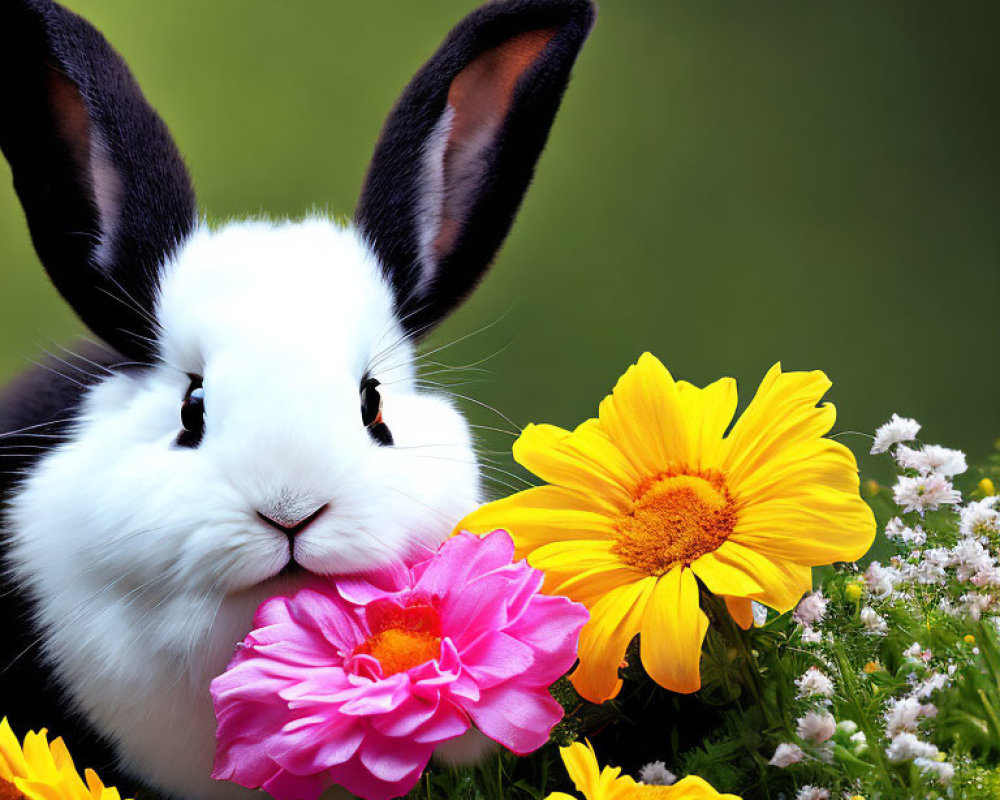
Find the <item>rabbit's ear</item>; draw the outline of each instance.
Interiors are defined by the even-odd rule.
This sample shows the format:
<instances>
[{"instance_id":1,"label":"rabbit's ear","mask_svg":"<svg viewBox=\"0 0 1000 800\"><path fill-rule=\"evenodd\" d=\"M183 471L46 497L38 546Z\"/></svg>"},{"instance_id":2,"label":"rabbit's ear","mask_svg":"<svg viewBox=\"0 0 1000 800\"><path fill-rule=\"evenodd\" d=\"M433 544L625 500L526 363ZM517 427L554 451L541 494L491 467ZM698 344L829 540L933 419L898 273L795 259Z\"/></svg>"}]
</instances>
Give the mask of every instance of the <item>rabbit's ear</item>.
<instances>
[{"instance_id":1,"label":"rabbit's ear","mask_svg":"<svg viewBox=\"0 0 1000 800\"><path fill-rule=\"evenodd\" d=\"M394 286L400 314L407 328L416 335L433 326L473 288L489 265L510 228L545 143L576 57L593 24L596 9L590 0L503 0L484 6L461 21L406 88L389 117L374 153L357 209L356 222L381 261Z\"/></svg>"},{"instance_id":2,"label":"rabbit's ear","mask_svg":"<svg viewBox=\"0 0 1000 800\"><path fill-rule=\"evenodd\" d=\"M34 245L52 281L86 324L97 334L128 356L145 359L151 355L154 335L152 316L161 265L196 223L196 204L187 171L163 121L148 104L124 62L99 32L81 18L50 0L1 0L0 15L0 147L11 165L15 188L24 209Z\"/></svg>"}]
</instances>

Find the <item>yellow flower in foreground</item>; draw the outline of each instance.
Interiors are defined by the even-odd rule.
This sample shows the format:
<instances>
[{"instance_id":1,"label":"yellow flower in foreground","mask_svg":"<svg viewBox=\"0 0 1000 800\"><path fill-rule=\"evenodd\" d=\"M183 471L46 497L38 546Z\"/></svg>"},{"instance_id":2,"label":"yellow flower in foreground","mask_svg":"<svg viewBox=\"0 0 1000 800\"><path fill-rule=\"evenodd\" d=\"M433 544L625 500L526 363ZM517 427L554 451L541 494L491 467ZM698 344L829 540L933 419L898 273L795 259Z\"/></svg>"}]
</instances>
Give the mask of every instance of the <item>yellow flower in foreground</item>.
<instances>
[{"instance_id":1,"label":"yellow flower in foreground","mask_svg":"<svg viewBox=\"0 0 1000 800\"><path fill-rule=\"evenodd\" d=\"M86 770L86 785L81 778L61 737L48 744L46 731L28 732L22 748L5 718L0 723L0 800L119 800L119 794L116 788L106 788L93 770Z\"/></svg>"},{"instance_id":2,"label":"yellow flower in foreground","mask_svg":"<svg viewBox=\"0 0 1000 800\"><path fill-rule=\"evenodd\" d=\"M707 782L696 776L689 776L670 786L650 786L637 783L630 776L619 777L621 769L606 767L601 771L592 747L578 742L560 750L566 768L577 789L583 793L585 800L741 800L737 795L719 793ZM562 793L552 793L545 800L577 800L569 795Z\"/></svg>"},{"instance_id":3,"label":"yellow flower in foreground","mask_svg":"<svg viewBox=\"0 0 1000 800\"><path fill-rule=\"evenodd\" d=\"M709 620L699 606L699 580L712 592L723 597L733 618L745 629L752 623L752 599L785 613L811 588L811 566L860 559L874 540L876 521L860 496L857 463L847 447L823 437L835 422L835 408L817 404L831 384L823 372L782 372L778 364L768 372L751 403L726 436L737 406L736 382L726 377L703 389L673 378L656 357L646 353L628 370L599 408L599 415L569 432L550 425L528 425L514 445L514 459L552 485L533 488L482 507L458 525L479 534L501 527L511 533L519 556L546 573L545 591L578 600L590 610L591 619L581 634L578 668L571 677L580 695L597 703L615 696L621 687L617 672L630 641L641 631L641 660L648 674L662 686L682 693L700 688L699 660Z\"/></svg>"}]
</instances>

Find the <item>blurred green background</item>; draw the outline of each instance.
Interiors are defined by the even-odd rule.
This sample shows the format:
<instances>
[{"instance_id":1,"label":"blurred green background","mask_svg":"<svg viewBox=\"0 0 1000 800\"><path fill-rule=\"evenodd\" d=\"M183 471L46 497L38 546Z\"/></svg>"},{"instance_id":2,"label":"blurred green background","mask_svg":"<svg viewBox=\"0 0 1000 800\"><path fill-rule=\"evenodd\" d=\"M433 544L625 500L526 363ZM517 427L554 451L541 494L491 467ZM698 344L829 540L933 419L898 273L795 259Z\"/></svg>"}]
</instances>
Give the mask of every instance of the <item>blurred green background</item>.
<instances>
[{"instance_id":1,"label":"blurred green background","mask_svg":"<svg viewBox=\"0 0 1000 800\"><path fill-rule=\"evenodd\" d=\"M937 0L770 0L605 0L517 224L493 271L472 300L432 336L432 348L497 323L438 355L456 364L491 357L487 381L456 390L501 410L515 422L548 421L570 427L590 415L625 367L647 348L660 356L676 376L702 383L729 374L739 379L743 403L774 360L792 369L823 369L832 377L842 440L860 454L870 447L864 436L896 411L922 420L927 438L984 456L1000 430L1000 374L996 366L1000 199L1000 4L993 0L942 3ZM203 208L214 218L251 212L295 217L316 206L349 215L382 120L401 89L451 26L475 4L462 0L282 0L177 0L143 4L130 0L70 0L117 45L172 129L191 167ZM68 341L82 329L43 278L3 163L0 178L0 376L6 380L52 341ZM483 425L509 426L474 404L471 412Z\"/></svg>"}]
</instances>

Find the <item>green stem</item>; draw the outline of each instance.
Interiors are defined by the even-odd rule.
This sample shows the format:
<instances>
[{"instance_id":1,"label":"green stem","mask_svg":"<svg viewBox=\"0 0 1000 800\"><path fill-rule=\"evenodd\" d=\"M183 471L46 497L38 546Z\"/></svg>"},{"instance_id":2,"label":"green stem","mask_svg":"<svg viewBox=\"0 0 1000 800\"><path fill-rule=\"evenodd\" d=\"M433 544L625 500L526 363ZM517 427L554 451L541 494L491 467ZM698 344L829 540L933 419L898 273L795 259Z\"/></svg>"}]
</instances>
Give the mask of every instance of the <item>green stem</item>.
<instances>
[{"instance_id":1,"label":"green stem","mask_svg":"<svg viewBox=\"0 0 1000 800\"><path fill-rule=\"evenodd\" d=\"M769 729L785 727L775 722L771 705L765 702L764 686L760 676L759 665L755 656L747 645L746 634L733 620L723 600L717 596L706 593L709 609L722 631L724 640L735 648L739 654L743 665L743 683L751 693L755 705L759 710Z\"/></svg>"},{"instance_id":2,"label":"green stem","mask_svg":"<svg viewBox=\"0 0 1000 800\"><path fill-rule=\"evenodd\" d=\"M868 750L874 757L886 777L888 785L892 785L897 777L880 744L881 734L880 730L873 725L864 707L857 681L842 647L836 645L835 649L837 664L844 693L857 723L865 735L868 746Z\"/></svg>"}]
</instances>

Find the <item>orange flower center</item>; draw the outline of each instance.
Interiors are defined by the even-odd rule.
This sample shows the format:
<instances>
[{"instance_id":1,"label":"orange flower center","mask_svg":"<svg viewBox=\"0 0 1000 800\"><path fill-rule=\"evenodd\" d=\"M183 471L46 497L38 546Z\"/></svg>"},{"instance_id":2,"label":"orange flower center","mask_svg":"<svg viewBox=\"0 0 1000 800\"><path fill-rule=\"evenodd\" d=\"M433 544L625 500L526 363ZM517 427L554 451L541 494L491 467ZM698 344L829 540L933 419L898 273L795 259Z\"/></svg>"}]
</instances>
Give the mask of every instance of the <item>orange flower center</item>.
<instances>
[{"instance_id":1,"label":"orange flower center","mask_svg":"<svg viewBox=\"0 0 1000 800\"><path fill-rule=\"evenodd\" d=\"M393 627L373 634L355 650L356 654L364 654L371 655L381 664L383 677L388 677L440 657L440 639L427 631L418 631Z\"/></svg>"},{"instance_id":2,"label":"orange flower center","mask_svg":"<svg viewBox=\"0 0 1000 800\"><path fill-rule=\"evenodd\" d=\"M732 534L737 518L737 508L720 473L710 472L697 475L685 474L664 474L644 481L635 492L631 506L617 521L617 542L615 551L622 561L654 576L662 575L678 564L689 564L703 554L715 550Z\"/></svg>"},{"instance_id":3,"label":"orange flower center","mask_svg":"<svg viewBox=\"0 0 1000 800\"><path fill-rule=\"evenodd\" d=\"M24 796L15 786L12 782L0 779L0 800L23 800Z\"/></svg>"}]
</instances>

